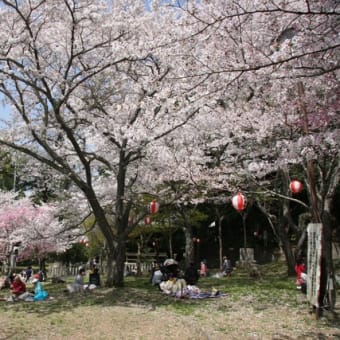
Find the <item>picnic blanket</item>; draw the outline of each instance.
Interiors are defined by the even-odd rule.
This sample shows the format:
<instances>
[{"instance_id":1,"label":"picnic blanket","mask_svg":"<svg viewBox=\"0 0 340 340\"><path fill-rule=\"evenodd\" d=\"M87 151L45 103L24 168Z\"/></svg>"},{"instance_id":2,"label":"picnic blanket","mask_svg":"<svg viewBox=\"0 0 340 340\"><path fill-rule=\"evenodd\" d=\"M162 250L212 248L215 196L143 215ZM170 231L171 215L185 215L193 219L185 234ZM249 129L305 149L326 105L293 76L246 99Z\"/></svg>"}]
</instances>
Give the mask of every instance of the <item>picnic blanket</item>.
<instances>
[{"instance_id":1,"label":"picnic blanket","mask_svg":"<svg viewBox=\"0 0 340 340\"><path fill-rule=\"evenodd\" d=\"M218 291L216 292L206 292L192 293L187 296L188 298L193 299L199 299L214 298L218 298L228 295L226 294Z\"/></svg>"}]
</instances>

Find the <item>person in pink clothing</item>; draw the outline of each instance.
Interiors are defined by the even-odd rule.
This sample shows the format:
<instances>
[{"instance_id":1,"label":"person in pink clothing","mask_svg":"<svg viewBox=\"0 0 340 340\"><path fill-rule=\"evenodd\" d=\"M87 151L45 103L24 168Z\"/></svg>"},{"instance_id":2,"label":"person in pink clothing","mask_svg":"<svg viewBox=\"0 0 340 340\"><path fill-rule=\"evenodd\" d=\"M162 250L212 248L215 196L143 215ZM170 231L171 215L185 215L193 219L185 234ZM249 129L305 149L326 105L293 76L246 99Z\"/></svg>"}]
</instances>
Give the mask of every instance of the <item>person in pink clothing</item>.
<instances>
[{"instance_id":1,"label":"person in pink clothing","mask_svg":"<svg viewBox=\"0 0 340 340\"><path fill-rule=\"evenodd\" d=\"M207 275L207 270L208 272L206 260L202 260L201 262L200 269L200 276L202 276L206 277Z\"/></svg>"}]
</instances>

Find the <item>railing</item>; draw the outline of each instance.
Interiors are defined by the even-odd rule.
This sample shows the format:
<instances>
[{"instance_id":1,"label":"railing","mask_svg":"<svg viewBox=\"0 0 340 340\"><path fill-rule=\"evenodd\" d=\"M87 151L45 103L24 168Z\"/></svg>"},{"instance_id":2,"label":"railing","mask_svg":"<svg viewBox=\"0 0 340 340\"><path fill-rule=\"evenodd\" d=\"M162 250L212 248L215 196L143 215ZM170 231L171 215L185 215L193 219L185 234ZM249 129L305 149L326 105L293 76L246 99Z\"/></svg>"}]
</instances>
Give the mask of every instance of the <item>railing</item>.
<instances>
[{"instance_id":1,"label":"railing","mask_svg":"<svg viewBox=\"0 0 340 340\"><path fill-rule=\"evenodd\" d=\"M86 267L86 265L82 264L69 265L69 266L57 264L51 264L48 271L47 276L51 278L54 277L58 277L75 276L78 272L80 267Z\"/></svg>"},{"instance_id":2,"label":"railing","mask_svg":"<svg viewBox=\"0 0 340 340\"><path fill-rule=\"evenodd\" d=\"M137 262L125 262L125 268L126 274L131 273L137 273ZM151 271L153 264L149 262L141 262L140 265L140 269L141 273L146 273L151 272Z\"/></svg>"},{"instance_id":3,"label":"railing","mask_svg":"<svg viewBox=\"0 0 340 340\"><path fill-rule=\"evenodd\" d=\"M50 264L47 274L48 278L59 277L75 276L79 270L80 266L81 267L89 268L87 264L63 265L59 263ZM136 260L129 260L124 263L125 274L133 273L137 273L138 263ZM148 261L144 261L140 263L140 271L142 274L151 272L152 267L154 262ZM106 269L106 264L100 266L100 272L105 275Z\"/></svg>"},{"instance_id":4,"label":"railing","mask_svg":"<svg viewBox=\"0 0 340 340\"><path fill-rule=\"evenodd\" d=\"M145 253L138 255L137 253L127 252L126 255L126 262L137 262L139 256L141 262L150 262L163 261L167 258L167 254L165 253Z\"/></svg>"}]
</instances>

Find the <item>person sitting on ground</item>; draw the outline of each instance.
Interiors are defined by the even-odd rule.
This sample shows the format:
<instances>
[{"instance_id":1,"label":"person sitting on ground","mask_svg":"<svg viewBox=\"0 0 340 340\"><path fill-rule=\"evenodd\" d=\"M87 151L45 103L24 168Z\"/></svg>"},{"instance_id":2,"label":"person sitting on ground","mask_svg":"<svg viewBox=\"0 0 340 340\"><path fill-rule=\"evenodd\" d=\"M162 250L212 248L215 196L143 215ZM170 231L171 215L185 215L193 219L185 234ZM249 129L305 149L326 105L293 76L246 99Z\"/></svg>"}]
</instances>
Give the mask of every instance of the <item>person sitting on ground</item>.
<instances>
[{"instance_id":1,"label":"person sitting on ground","mask_svg":"<svg viewBox=\"0 0 340 340\"><path fill-rule=\"evenodd\" d=\"M26 292L26 285L21 278L20 275L15 275L12 283L10 287L11 288L11 292L14 299L19 299L20 296Z\"/></svg>"},{"instance_id":2,"label":"person sitting on ground","mask_svg":"<svg viewBox=\"0 0 340 340\"><path fill-rule=\"evenodd\" d=\"M156 264L153 273L151 282L153 286L154 285L155 285L159 287L159 285L164 279L163 274L160 268L159 264Z\"/></svg>"},{"instance_id":3,"label":"person sitting on ground","mask_svg":"<svg viewBox=\"0 0 340 340\"><path fill-rule=\"evenodd\" d=\"M186 296L188 292L187 287L186 281L183 279L174 277L171 273L167 281L162 281L159 286L161 291L165 293L166 294L178 297L182 297Z\"/></svg>"},{"instance_id":4,"label":"person sitting on ground","mask_svg":"<svg viewBox=\"0 0 340 340\"><path fill-rule=\"evenodd\" d=\"M233 269L232 266L230 259L228 257L224 256L223 259L223 263L222 270L224 274L224 275L229 276L231 275Z\"/></svg>"},{"instance_id":5,"label":"person sitting on ground","mask_svg":"<svg viewBox=\"0 0 340 340\"><path fill-rule=\"evenodd\" d=\"M13 274L14 276L13 281L10 286L11 291L11 295L8 297L1 297L0 300L9 302L20 301L18 300L25 301L33 301L33 294L30 293L26 291L26 285L20 275Z\"/></svg>"},{"instance_id":6,"label":"person sitting on ground","mask_svg":"<svg viewBox=\"0 0 340 340\"><path fill-rule=\"evenodd\" d=\"M12 295L6 300L8 301L33 301L33 294L30 293L26 291L26 285L20 275L15 275L13 282L11 285L11 291Z\"/></svg>"},{"instance_id":7,"label":"person sitting on ground","mask_svg":"<svg viewBox=\"0 0 340 340\"><path fill-rule=\"evenodd\" d=\"M93 267L93 272L89 274L89 285L95 285L96 287L101 285L100 278L99 270L96 266L94 269Z\"/></svg>"},{"instance_id":8,"label":"person sitting on ground","mask_svg":"<svg viewBox=\"0 0 340 340\"><path fill-rule=\"evenodd\" d=\"M186 270L184 276L184 278L187 284L190 285L195 285L199 279L199 276L198 271L195 267L194 263L192 261L189 266Z\"/></svg>"},{"instance_id":9,"label":"person sitting on ground","mask_svg":"<svg viewBox=\"0 0 340 340\"><path fill-rule=\"evenodd\" d=\"M77 292L81 292L85 290L84 279L85 273L86 275L85 268L80 268L77 274L74 278L74 280L72 284L67 285L67 290L71 293Z\"/></svg>"},{"instance_id":10,"label":"person sitting on ground","mask_svg":"<svg viewBox=\"0 0 340 340\"><path fill-rule=\"evenodd\" d=\"M42 301L47 299L48 298L48 294L43 288L42 284L40 280L40 276L41 275L37 274L33 276L32 283L34 286L34 295L33 300L36 301Z\"/></svg>"},{"instance_id":11,"label":"person sitting on ground","mask_svg":"<svg viewBox=\"0 0 340 340\"><path fill-rule=\"evenodd\" d=\"M81 267L83 268L80 268L77 275L75 276L74 281L72 284L67 285L67 291L71 293L75 293L79 292L88 291L93 289L96 288L96 285L92 284L88 285L89 284L84 284L84 277L86 274L85 268Z\"/></svg>"}]
</instances>

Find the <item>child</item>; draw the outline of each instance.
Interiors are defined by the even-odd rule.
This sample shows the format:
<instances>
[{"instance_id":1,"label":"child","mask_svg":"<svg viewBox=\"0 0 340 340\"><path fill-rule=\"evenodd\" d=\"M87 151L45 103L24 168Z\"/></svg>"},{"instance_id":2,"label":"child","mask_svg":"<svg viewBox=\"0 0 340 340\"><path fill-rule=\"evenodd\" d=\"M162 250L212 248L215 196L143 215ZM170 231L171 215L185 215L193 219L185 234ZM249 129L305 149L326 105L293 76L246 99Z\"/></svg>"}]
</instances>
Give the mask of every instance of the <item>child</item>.
<instances>
[{"instance_id":1,"label":"child","mask_svg":"<svg viewBox=\"0 0 340 340\"><path fill-rule=\"evenodd\" d=\"M40 281L40 275L38 274L36 275L35 275L32 281L32 282L34 286L34 301L42 301L47 299L48 295L48 293L43 289L42 284Z\"/></svg>"},{"instance_id":2,"label":"child","mask_svg":"<svg viewBox=\"0 0 340 340\"><path fill-rule=\"evenodd\" d=\"M203 260L202 262L201 260L200 272L200 276L202 276L206 277L207 275L207 265L205 260Z\"/></svg>"}]
</instances>

